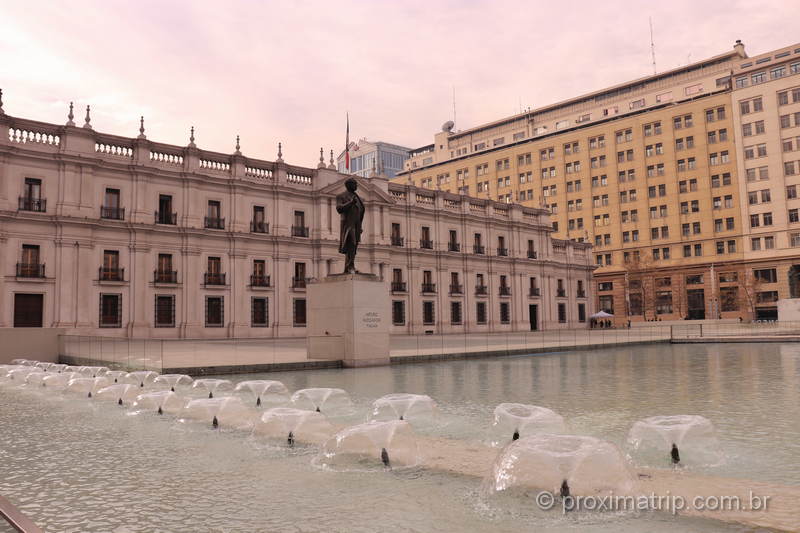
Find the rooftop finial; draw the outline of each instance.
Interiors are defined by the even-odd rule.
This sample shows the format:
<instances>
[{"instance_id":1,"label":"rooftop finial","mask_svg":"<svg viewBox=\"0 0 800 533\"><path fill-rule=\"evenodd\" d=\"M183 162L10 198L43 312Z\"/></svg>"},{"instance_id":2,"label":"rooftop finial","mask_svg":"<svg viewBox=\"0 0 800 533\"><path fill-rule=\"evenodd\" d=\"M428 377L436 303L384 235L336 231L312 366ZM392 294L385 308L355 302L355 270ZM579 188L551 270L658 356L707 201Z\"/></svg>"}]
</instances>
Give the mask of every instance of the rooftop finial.
<instances>
[{"instance_id":1,"label":"rooftop finial","mask_svg":"<svg viewBox=\"0 0 800 533\"><path fill-rule=\"evenodd\" d=\"M3 109L2 94L2 90L0 87L0 115L3 115L4 113Z\"/></svg>"},{"instance_id":2,"label":"rooftop finial","mask_svg":"<svg viewBox=\"0 0 800 533\"><path fill-rule=\"evenodd\" d=\"M90 105L87 105L86 110L86 114L84 128L91 129L91 123L90 125L91 120L90 113Z\"/></svg>"},{"instance_id":3,"label":"rooftop finial","mask_svg":"<svg viewBox=\"0 0 800 533\"><path fill-rule=\"evenodd\" d=\"M193 148L196 147L195 143L194 126L191 126L190 131L190 142L188 146Z\"/></svg>"},{"instance_id":4,"label":"rooftop finial","mask_svg":"<svg viewBox=\"0 0 800 533\"><path fill-rule=\"evenodd\" d=\"M283 162L282 155L282 144L280 141L278 144L277 162Z\"/></svg>"},{"instance_id":5,"label":"rooftop finial","mask_svg":"<svg viewBox=\"0 0 800 533\"><path fill-rule=\"evenodd\" d=\"M322 169L326 168L326 166L324 160L324 151L322 147L320 149L320 153L319 162L317 168Z\"/></svg>"},{"instance_id":6,"label":"rooftop finial","mask_svg":"<svg viewBox=\"0 0 800 533\"><path fill-rule=\"evenodd\" d=\"M332 170L335 170L336 168L334 161L334 154L332 148L330 151L330 158L328 168Z\"/></svg>"},{"instance_id":7,"label":"rooftop finial","mask_svg":"<svg viewBox=\"0 0 800 533\"><path fill-rule=\"evenodd\" d=\"M68 121L66 124L68 126L75 126L74 119L74 106L73 102L70 102L69 106Z\"/></svg>"},{"instance_id":8,"label":"rooftop finial","mask_svg":"<svg viewBox=\"0 0 800 533\"><path fill-rule=\"evenodd\" d=\"M235 153L236 155L240 155L241 154L240 147L240 137L238 134L236 137Z\"/></svg>"},{"instance_id":9,"label":"rooftop finial","mask_svg":"<svg viewBox=\"0 0 800 533\"><path fill-rule=\"evenodd\" d=\"M139 133L140 133L138 137L140 139L145 139L146 137L145 135L144 120L143 116L140 116L140 124Z\"/></svg>"}]
</instances>

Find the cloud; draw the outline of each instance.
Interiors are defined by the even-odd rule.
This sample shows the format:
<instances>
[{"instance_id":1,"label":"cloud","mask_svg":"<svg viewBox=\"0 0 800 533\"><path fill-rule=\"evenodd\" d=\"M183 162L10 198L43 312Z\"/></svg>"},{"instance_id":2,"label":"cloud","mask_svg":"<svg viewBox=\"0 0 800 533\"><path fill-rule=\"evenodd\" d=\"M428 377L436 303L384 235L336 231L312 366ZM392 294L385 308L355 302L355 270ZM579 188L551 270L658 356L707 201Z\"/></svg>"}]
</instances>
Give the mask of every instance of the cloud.
<instances>
[{"instance_id":1,"label":"cloud","mask_svg":"<svg viewBox=\"0 0 800 533\"><path fill-rule=\"evenodd\" d=\"M337 151L344 145L344 112L350 111L352 138L365 137L414 147L429 143L441 123L452 118L455 87L458 128L467 128L517 112L521 107L546 105L651 73L649 17L653 19L658 69L664 70L727 51L739 37L752 55L793 43L786 23L797 15L791 2L770 1L696 2L683 0L659 4L617 1L564 3L523 1L333 1L255 2L75 0L68 3L8 3L0 26L0 79L7 113L57 123L65 122L68 102L74 99L82 117L85 104L92 104L94 128L104 132L136 136L139 115L144 115L149 139L186 145L190 126L195 125L199 147L230 153L239 133L244 154L273 160L278 140L283 142L286 161L314 166L320 146Z\"/></svg>"}]
</instances>

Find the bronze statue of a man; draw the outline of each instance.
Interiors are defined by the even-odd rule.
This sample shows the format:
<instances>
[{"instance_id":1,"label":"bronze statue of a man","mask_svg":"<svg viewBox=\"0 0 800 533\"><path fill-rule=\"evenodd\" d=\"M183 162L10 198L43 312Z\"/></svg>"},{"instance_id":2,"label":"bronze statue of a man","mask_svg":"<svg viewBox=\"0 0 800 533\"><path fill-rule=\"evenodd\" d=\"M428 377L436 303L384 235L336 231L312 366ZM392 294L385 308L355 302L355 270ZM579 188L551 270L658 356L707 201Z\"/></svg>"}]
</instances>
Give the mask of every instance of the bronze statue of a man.
<instances>
[{"instance_id":1,"label":"bronze statue of a man","mask_svg":"<svg viewBox=\"0 0 800 533\"><path fill-rule=\"evenodd\" d=\"M362 200L356 192L357 188L357 182L353 177L345 181L346 191L338 195L336 209L341 216L340 233L339 253L344 254L346 258L345 263L344 273L355 273L355 258L362 231L362 226L365 210Z\"/></svg>"}]
</instances>

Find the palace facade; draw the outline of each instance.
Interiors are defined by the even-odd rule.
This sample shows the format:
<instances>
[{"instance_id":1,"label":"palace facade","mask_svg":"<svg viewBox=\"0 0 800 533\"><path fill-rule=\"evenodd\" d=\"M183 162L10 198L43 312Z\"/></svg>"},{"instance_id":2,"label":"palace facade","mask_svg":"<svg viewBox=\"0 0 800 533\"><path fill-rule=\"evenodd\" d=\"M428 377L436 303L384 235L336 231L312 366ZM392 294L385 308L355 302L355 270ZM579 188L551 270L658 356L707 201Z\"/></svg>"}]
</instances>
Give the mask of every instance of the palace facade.
<instances>
[{"instance_id":1,"label":"palace facade","mask_svg":"<svg viewBox=\"0 0 800 533\"><path fill-rule=\"evenodd\" d=\"M99 133L89 123L76 127L71 112L66 126L40 122L6 115L0 103L0 269L0 327L60 327L79 334L155 338L303 337L306 329L306 285L310 280L343 270L343 257L338 253L339 219L334 202L348 176L337 172L333 161L309 168L286 164L279 150L275 161L249 158L238 150L229 155L197 148L193 136L186 147L157 143L146 138L143 125L137 138ZM366 209L364 232L356 263L359 269L382 277L391 293L393 334L520 331L583 327L593 311L591 244L555 239L548 210L388 182L387 177L374 173L357 181Z\"/></svg>"}]
</instances>

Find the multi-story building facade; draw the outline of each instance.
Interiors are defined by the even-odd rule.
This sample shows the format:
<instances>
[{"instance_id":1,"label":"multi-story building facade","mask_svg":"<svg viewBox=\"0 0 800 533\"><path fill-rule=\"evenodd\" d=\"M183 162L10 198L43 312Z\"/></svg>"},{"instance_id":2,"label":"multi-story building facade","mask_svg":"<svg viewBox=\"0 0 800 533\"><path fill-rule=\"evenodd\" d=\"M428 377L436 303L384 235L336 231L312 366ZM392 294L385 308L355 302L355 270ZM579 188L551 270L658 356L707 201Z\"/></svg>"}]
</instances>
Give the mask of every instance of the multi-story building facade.
<instances>
[{"instance_id":1,"label":"multi-story building facade","mask_svg":"<svg viewBox=\"0 0 800 533\"><path fill-rule=\"evenodd\" d=\"M798 278L800 271L800 203L797 196L800 185L800 44L737 61L733 70L733 114L737 155L737 173L744 178L739 180L740 206L748 235L743 247L747 268L741 281L748 293L757 318L776 318L778 299L800 297Z\"/></svg>"},{"instance_id":2,"label":"multi-story building facade","mask_svg":"<svg viewBox=\"0 0 800 533\"><path fill-rule=\"evenodd\" d=\"M322 160L315 170L286 164L280 154L275 161L252 159L239 152L226 154L198 149L193 138L187 147L150 142L142 130L137 139L103 134L88 126L76 127L71 119L65 127L4 115L0 104L0 269L0 326L52 326L83 334L153 338L274 337L305 336L307 281L341 271L344 257L338 253L339 219L334 202L347 177ZM386 279L391 292L393 333L423 333L496 332L585 326L592 309L590 245L554 239L548 211L389 183L387 177L375 174L358 180L367 211L357 267Z\"/></svg>"},{"instance_id":3,"label":"multi-story building facade","mask_svg":"<svg viewBox=\"0 0 800 533\"><path fill-rule=\"evenodd\" d=\"M394 180L425 187L549 209L557 237L592 243L598 308L614 313L618 321L697 318L767 318L773 316L759 300L760 282L746 282L741 290L735 288L754 275L747 262L758 259L751 254L751 228L747 202L754 185L746 185L752 166L743 167L744 153L739 100L748 100L753 87L733 87L731 80L743 65L752 65L738 40L732 52L464 131L453 132L447 127L435 135L434 143L413 151L404 171ZM777 154L795 126L778 129L794 106L792 88L799 83L791 68L800 58L797 46L778 51L786 68L774 90L774 141ZM771 193L772 202L791 194L792 188ZM783 174L783 163L776 159L774 175ZM783 269L791 268L793 254L789 250ZM782 113L777 113L778 101L784 102ZM775 257L768 251L761 258ZM756 272L756 278L770 275Z\"/></svg>"},{"instance_id":4,"label":"multi-story building facade","mask_svg":"<svg viewBox=\"0 0 800 533\"><path fill-rule=\"evenodd\" d=\"M382 173L391 179L404 169L404 165L409 156L410 149L397 145L380 141L372 142L362 138L357 142L350 142L350 166L349 173L346 167L344 150L340 153L337 159L337 168L339 172L352 174L363 177L367 177L380 168Z\"/></svg>"}]
</instances>

